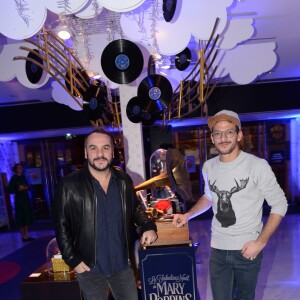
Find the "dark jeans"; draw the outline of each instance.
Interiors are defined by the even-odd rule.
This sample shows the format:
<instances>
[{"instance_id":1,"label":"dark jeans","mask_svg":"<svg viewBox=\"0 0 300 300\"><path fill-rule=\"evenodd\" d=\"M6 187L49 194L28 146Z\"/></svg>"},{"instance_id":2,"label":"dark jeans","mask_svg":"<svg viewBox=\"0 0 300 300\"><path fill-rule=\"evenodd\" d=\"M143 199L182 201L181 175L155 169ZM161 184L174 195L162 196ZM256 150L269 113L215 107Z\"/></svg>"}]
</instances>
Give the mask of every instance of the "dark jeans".
<instances>
[{"instance_id":1,"label":"dark jeans","mask_svg":"<svg viewBox=\"0 0 300 300\"><path fill-rule=\"evenodd\" d=\"M109 287L115 300L138 300L138 296L136 283L134 273L132 269L127 267L115 275L108 277L95 272L89 272L77 273L77 277L81 291L85 300L108 300L108 289Z\"/></svg>"},{"instance_id":2,"label":"dark jeans","mask_svg":"<svg viewBox=\"0 0 300 300\"><path fill-rule=\"evenodd\" d=\"M262 257L263 257L262 252L252 261L244 257L243 256L240 250L220 250L212 248L209 265L210 271L210 278L213 297L214 300L229 300L233 299L242 300L253 300L255 297L255 291L257 280L261 265Z\"/></svg>"}]
</instances>

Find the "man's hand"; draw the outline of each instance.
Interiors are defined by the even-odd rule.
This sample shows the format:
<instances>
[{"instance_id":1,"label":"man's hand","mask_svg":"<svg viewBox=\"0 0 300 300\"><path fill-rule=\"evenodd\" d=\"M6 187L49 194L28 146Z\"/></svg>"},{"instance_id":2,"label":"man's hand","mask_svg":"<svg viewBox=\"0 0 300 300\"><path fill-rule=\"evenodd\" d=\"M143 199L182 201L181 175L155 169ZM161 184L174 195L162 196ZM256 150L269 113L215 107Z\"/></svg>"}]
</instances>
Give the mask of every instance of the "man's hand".
<instances>
[{"instance_id":1,"label":"man's hand","mask_svg":"<svg viewBox=\"0 0 300 300\"><path fill-rule=\"evenodd\" d=\"M82 273L88 271L90 271L90 268L83 262L81 262L81 263L77 265L74 269L76 273Z\"/></svg>"},{"instance_id":2,"label":"man's hand","mask_svg":"<svg viewBox=\"0 0 300 300\"><path fill-rule=\"evenodd\" d=\"M186 214L175 214L173 219L172 224L176 226L177 227L181 227L189 221L189 216L186 212Z\"/></svg>"},{"instance_id":3,"label":"man's hand","mask_svg":"<svg viewBox=\"0 0 300 300\"><path fill-rule=\"evenodd\" d=\"M241 251L244 257L251 260L255 259L257 255L261 252L265 245L260 242L256 240L252 240L248 242L243 246L243 247Z\"/></svg>"},{"instance_id":4,"label":"man's hand","mask_svg":"<svg viewBox=\"0 0 300 300\"><path fill-rule=\"evenodd\" d=\"M158 237L155 231L153 230L147 230L149 231L145 231L142 236L140 242L143 246L143 244L149 245L156 241Z\"/></svg>"}]
</instances>

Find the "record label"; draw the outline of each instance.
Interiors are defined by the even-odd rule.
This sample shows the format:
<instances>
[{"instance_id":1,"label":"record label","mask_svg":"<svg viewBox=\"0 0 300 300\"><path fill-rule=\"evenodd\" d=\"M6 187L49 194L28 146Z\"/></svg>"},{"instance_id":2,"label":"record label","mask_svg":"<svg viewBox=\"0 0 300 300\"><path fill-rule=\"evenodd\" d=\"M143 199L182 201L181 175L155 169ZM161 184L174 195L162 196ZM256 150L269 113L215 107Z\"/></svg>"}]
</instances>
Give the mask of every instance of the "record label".
<instances>
[{"instance_id":1,"label":"record label","mask_svg":"<svg viewBox=\"0 0 300 300\"><path fill-rule=\"evenodd\" d=\"M120 54L119 56L118 54L115 60L115 64L119 70L123 71L127 69L129 67L130 61L127 55L123 54Z\"/></svg>"},{"instance_id":2,"label":"record label","mask_svg":"<svg viewBox=\"0 0 300 300\"><path fill-rule=\"evenodd\" d=\"M108 44L105 48L101 56L101 64L103 71L107 78L116 83L123 84L129 83L133 81L138 78L142 71L143 67L144 61L142 53L140 49L137 45L130 41L125 39L118 39Z\"/></svg>"},{"instance_id":3,"label":"record label","mask_svg":"<svg viewBox=\"0 0 300 300\"><path fill-rule=\"evenodd\" d=\"M149 98L152 100L159 100L159 99L161 96L161 91L158 87L154 87L150 89L149 92Z\"/></svg>"}]
</instances>

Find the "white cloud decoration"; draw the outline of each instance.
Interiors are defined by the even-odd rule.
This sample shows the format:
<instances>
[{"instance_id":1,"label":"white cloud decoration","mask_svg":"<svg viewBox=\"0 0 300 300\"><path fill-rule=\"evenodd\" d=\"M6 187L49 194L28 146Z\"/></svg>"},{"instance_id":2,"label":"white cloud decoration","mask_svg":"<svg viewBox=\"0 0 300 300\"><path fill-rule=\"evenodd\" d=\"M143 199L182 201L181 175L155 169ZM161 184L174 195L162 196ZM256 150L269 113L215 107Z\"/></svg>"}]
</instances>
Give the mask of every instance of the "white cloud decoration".
<instances>
[{"instance_id":1,"label":"white cloud decoration","mask_svg":"<svg viewBox=\"0 0 300 300\"><path fill-rule=\"evenodd\" d=\"M267 43L253 44L241 45L229 51L225 52L218 57L222 59L220 61L216 60L216 65L218 65L218 69L216 73L216 77L223 77L230 74L230 78L236 83L241 85L248 84L252 82L260 75L267 72L273 68L276 64L277 58L275 51L276 46L275 42L265 42Z\"/></svg>"},{"instance_id":2,"label":"white cloud decoration","mask_svg":"<svg viewBox=\"0 0 300 300\"><path fill-rule=\"evenodd\" d=\"M69 106L71 109L79 111L83 109L82 108L70 95L58 82L54 81L52 83L52 96L55 101L61 104L63 104ZM78 97L76 97L76 98L81 105L82 105L83 99ZM61 77L60 80L63 80Z\"/></svg>"},{"instance_id":3,"label":"white cloud decoration","mask_svg":"<svg viewBox=\"0 0 300 300\"><path fill-rule=\"evenodd\" d=\"M109 10L117 12L124 12L132 10L141 5L145 0L99 0L102 6L108 9Z\"/></svg>"},{"instance_id":4,"label":"white cloud decoration","mask_svg":"<svg viewBox=\"0 0 300 300\"><path fill-rule=\"evenodd\" d=\"M229 20L227 24L227 27L222 35L221 40L220 38L220 43L218 43L218 47L224 50L228 50L232 49L242 42L246 41L252 37L254 33L253 19L249 18L245 19L237 19Z\"/></svg>"},{"instance_id":5,"label":"white cloud decoration","mask_svg":"<svg viewBox=\"0 0 300 300\"><path fill-rule=\"evenodd\" d=\"M151 0L144 2L143 5L131 12L122 14L120 22L125 36L134 41L150 45L161 54L166 55L174 55L185 49L192 35L197 40L208 40L214 26L216 19L221 18L216 33L221 33L225 28L227 20L227 7L232 4L232 0L220 1L213 0L193 1L178 1L179 11L174 22L164 22L162 7L157 7L157 9L150 5ZM141 24L141 19L143 20Z\"/></svg>"},{"instance_id":6,"label":"white cloud decoration","mask_svg":"<svg viewBox=\"0 0 300 300\"><path fill-rule=\"evenodd\" d=\"M47 13L46 4L46 0L27 0L25 1L5 1L5 4L1 6L0 13L0 31L3 35L12 39L19 40L25 39L30 37L37 33L42 27L46 19Z\"/></svg>"}]
</instances>

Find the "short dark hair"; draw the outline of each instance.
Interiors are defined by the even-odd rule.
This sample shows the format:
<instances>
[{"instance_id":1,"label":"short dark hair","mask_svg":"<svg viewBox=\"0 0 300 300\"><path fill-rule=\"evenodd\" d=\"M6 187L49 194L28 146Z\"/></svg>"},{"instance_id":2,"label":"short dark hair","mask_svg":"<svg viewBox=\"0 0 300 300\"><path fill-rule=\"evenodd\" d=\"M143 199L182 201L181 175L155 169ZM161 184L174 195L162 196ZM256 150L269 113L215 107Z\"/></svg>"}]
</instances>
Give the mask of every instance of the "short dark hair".
<instances>
[{"instance_id":1,"label":"short dark hair","mask_svg":"<svg viewBox=\"0 0 300 300\"><path fill-rule=\"evenodd\" d=\"M94 130L88 134L85 138L84 142L84 146L86 149L86 145L88 137L92 134L95 133L105 134L109 136L111 139L112 146L114 146L114 136L108 131L103 128L98 128Z\"/></svg>"},{"instance_id":2,"label":"short dark hair","mask_svg":"<svg viewBox=\"0 0 300 300\"><path fill-rule=\"evenodd\" d=\"M19 163L17 163L13 166L12 170L14 170L12 171L16 173L18 166L22 166L21 167L23 166Z\"/></svg>"}]
</instances>

